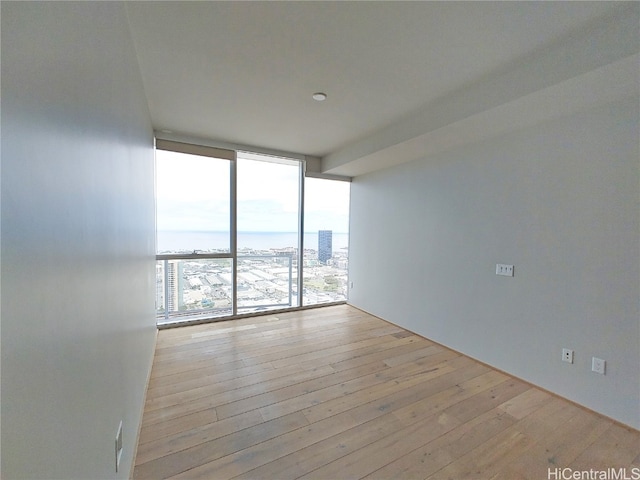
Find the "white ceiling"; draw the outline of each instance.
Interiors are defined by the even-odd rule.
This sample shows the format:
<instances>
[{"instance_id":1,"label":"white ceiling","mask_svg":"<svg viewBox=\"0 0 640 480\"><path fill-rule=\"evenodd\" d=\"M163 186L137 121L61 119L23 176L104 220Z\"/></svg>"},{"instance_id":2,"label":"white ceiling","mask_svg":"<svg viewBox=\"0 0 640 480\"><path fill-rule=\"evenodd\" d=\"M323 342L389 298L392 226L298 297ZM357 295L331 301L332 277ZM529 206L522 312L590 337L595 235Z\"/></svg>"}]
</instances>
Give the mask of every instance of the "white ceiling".
<instances>
[{"instance_id":1,"label":"white ceiling","mask_svg":"<svg viewBox=\"0 0 640 480\"><path fill-rule=\"evenodd\" d=\"M359 174L368 170L339 168L386 144L358 153L361 145L372 145L395 127L419 115L423 122L442 113L442 100L491 81L519 68L525 77L528 58L544 67L540 55L588 32L597 24L628 15L629 4L610 2L235 2L127 2L127 11L154 128L178 134L326 158L334 173ZM327 92L328 100L315 103L310 96L317 91ZM574 75L567 73L546 80L558 82ZM603 65L619 58L601 60ZM531 92L525 91L510 95L521 96ZM414 132L412 137L429 132ZM529 89L546 87L544 83Z\"/></svg>"}]
</instances>

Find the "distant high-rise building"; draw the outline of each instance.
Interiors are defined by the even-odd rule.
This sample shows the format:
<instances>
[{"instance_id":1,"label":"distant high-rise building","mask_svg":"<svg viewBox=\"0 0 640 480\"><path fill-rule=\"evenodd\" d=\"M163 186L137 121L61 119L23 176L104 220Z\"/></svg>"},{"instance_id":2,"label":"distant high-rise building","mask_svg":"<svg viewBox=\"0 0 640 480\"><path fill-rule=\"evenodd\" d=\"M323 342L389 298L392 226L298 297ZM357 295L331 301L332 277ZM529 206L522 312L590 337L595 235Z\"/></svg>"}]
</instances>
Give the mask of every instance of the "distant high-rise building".
<instances>
[{"instance_id":1,"label":"distant high-rise building","mask_svg":"<svg viewBox=\"0 0 640 480\"><path fill-rule=\"evenodd\" d=\"M164 262L156 262L156 310L165 310L166 306L164 296Z\"/></svg>"},{"instance_id":2,"label":"distant high-rise building","mask_svg":"<svg viewBox=\"0 0 640 480\"><path fill-rule=\"evenodd\" d=\"M318 233L318 259L321 264L326 264L329 259L332 258L332 230L320 230Z\"/></svg>"},{"instance_id":3,"label":"distant high-rise building","mask_svg":"<svg viewBox=\"0 0 640 480\"><path fill-rule=\"evenodd\" d=\"M181 310L183 306L183 268L182 261L178 260L169 260L167 264L168 271L167 274L167 278L168 286L167 284L168 295L166 302L166 307L169 312Z\"/></svg>"}]
</instances>

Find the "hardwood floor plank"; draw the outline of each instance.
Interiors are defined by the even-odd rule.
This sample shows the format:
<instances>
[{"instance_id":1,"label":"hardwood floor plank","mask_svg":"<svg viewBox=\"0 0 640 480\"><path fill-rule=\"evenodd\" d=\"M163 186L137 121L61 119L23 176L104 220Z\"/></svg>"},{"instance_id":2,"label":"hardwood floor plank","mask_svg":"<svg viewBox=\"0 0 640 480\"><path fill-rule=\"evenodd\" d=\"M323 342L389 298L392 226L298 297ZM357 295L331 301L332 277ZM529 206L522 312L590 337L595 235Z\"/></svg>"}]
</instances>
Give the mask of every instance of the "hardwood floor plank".
<instances>
[{"instance_id":1,"label":"hardwood floor plank","mask_svg":"<svg viewBox=\"0 0 640 480\"><path fill-rule=\"evenodd\" d=\"M341 328L319 330L310 330L304 335L298 333L272 339L263 337L253 338L250 342L240 337L221 345L217 344L212 346L207 344L184 351L175 352L166 352L155 359L156 364L160 367L166 364L178 365L191 362L194 357L203 357L208 356L210 360L219 365L237 360L237 349L243 349L243 360L253 359L251 365L270 361L274 359L287 358L277 354L284 352L289 356L294 356L298 352L305 353L305 349L310 347L315 350L320 350L328 346L334 346L339 345L345 341L352 342L355 338L365 340L380 337L372 329L363 325L353 329L350 336L346 340Z\"/></svg>"},{"instance_id":2,"label":"hardwood floor plank","mask_svg":"<svg viewBox=\"0 0 640 480\"><path fill-rule=\"evenodd\" d=\"M478 376L455 384L455 385L430 396L424 398L395 412L394 415L407 425L423 418L431 416L435 412L455 404L493 386L499 385L508 379L505 375L495 371L489 371Z\"/></svg>"},{"instance_id":3,"label":"hardwood floor plank","mask_svg":"<svg viewBox=\"0 0 640 480\"><path fill-rule=\"evenodd\" d=\"M523 432L529 433L527 425L540 425L547 420L546 434L552 435L557 426L547 419L563 410L560 405L567 402L532 387L508 403L517 416L513 415L501 405L496 410L505 412L507 417L517 420L512 426L455 460L433 476L436 478L440 475L451 475L463 478L489 478L502 471L508 470L518 476L525 476L530 475L535 478L546 477L549 464L548 459L537 447L535 439ZM518 468L518 463L523 457L531 460L528 464L528 470ZM537 397L542 400L535 409L531 408L532 399ZM521 409L514 406L525 406Z\"/></svg>"},{"instance_id":4,"label":"hardwood floor plank","mask_svg":"<svg viewBox=\"0 0 640 480\"><path fill-rule=\"evenodd\" d=\"M372 345L330 355L323 358L315 358L311 360L298 363L299 366L315 365L319 362L326 362L332 366L335 371L339 371L368 363L383 360L391 355L400 354L410 352L421 348L419 341L415 338L405 338L397 339L393 336L381 337L382 342Z\"/></svg>"},{"instance_id":5,"label":"hardwood floor plank","mask_svg":"<svg viewBox=\"0 0 640 480\"><path fill-rule=\"evenodd\" d=\"M273 365L278 368L291 363L290 357L298 357L294 360L298 363L322 360L329 357L335 357L342 354L348 354L353 351L384 345L388 340L388 336L378 336L372 335L369 331L358 334L355 334L348 339L344 339L344 334L338 335L339 341L336 341L336 337L332 337L325 342L319 344L318 339L310 338L295 351L288 351L286 356L282 355L278 358L272 360ZM260 359L254 359L254 362Z\"/></svg>"},{"instance_id":6,"label":"hardwood floor plank","mask_svg":"<svg viewBox=\"0 0 640 480\"><path fill-rule=\"evenodd\" d=\"M308 422L301 413L296 413L268 422L264 422L251 427L240 430L231 434L184 449L144 463L136 464L134 471L134 478L149 479L168 478L186 472L217 459L251 447L269 439L278 437L308 424Z\"/></svg>"},{"instance_id":7,"label":"hardwood floor plank","mask_svg":"<svg viewBox=\"0 0 640 480\"><path fill-rule=\"evenodd\" d=\"M556 428L560 425L564 425L581 412L578 407L569 403L558 397L551 396L545 399L536 412L536 415L530 415L523 418L517 423L516 429L537 441L547 443L554 436L563 430Z\"/></svg>"},{"instance_id":8,"label":"hardwood floor plank","mask_svg":"<svg viewBox=\"0 0 640 480\"><path fill-rule=\"evenodd\" d=\"M211 396L199 396L195 398L187 398L183 402L156 409L146 410L143 419L143 425L161 422L211 408L215 408L218 419L222 419L245 412L276 401L290 391L296 391L299 383L330 374L332 370L330 366L322 366L312 370L306 370L288 377L289 381L285 382L287 390L283 392L278 392L282 387L282 383L271 382L262 385L266 391L246 397L234 390L227 391ZM249 386L246 390L255 393L257 387Z\"/></svg>"},{"instance_id":9,"label":"hardwood floor plank","mask_svg":"<svg viewBox=\"0 0 640 480\"><path fill-rule=\"evenodd\" d=\"M579 455L592 445L612 424L611 420L595 415L578 407L578 412L562 424L562 428L552 428L547 431L545 438L538 438L539 451L545 450L537 457L539 461L535 462L538 467L540 462L547 463L548 467L569 467ZM518 429L524 429L528 428L519 422ZM536 420L533 418L528 421Z\"/></svg>"},{"instance_id":10,"label":"hardwood floor plank","mask_svg":"<svg viewBox=\"0 0 640 480\"><path fill-rule=\"evenodd\" d=\"M353 426L355 422L350 418L349 414L345 413L289 432L241 451L213 461L171 478L230 478L240 475L272 461L276 460L319 440L330 437Z\"/></svg>"},{"instance_id":11,"label":"hardwood floor plank","mask_svg":"<svg viewBox=\"0 0 640 480\"><path fill-rule=\"evenodd\" d=\"M175 418L166 420L158 423L146 424L142 424L139 439L139 445L154 441L163 442L165 437L176 434L190 429L208 425L217 422L217 415L214 408L210 408Z\"/></svg>"},{"instance_id":12,"label":"hardwood floor plank","mask_svg":"<svg viewBox=\"0 0 640 480\"><path fill-rule=\"evenodd\" d=\"M209 345L215 345L224 351L229 347L248 346L268 342L272 342L276 344L281 340L295 339L305 335L316 335L320 337L324 335L333 335L344 328L345 324L349 324L354 331L368 329L379 328L380 322L370 317L365 319L360 315L344 315L334 319L328 326L322 317L304 318L304 329L297 328L291 320L286 318L280 318L276 321L270 321L268 316L258 324L251 324L256 327L238 333L240 334L229 333L222 336L216 334L220 331L229 331L227 324L239 325L243 320L238 320L198 326L200 332L207 335L193 333L183 337L180 341L172 340L165 343L166 336L177 330L161 330L157 353L158 359L180 352L187 352L194 349L205 349ZM185 327L186 331L197 327ZM210 331L217 336L212 336L209 332Z\"/></svg>"},{"instance_id":13,"label":"hardwood floor plank","mask_svg":"<svg viewBox=\"0 0 640 480\"><path fill-rule=\"evenodd\" d=\"M318 382L310 388L306 388L305 393L298 394L282 401L259 408L264 419L271 419L318 404L326 400L349 394L352 391L361 388L371 382L382 381L380 373L387 368L381 363L375 362L337 373L322 383Z\"/></svg>"},{"instance_id":14,"label":"hardwood floor plank","mask_svg":"<svg viewBox=\"0 0 640 480\"><path fill-rule=\"evenodd\" d=\"M451 417L444 415L435 415L418 421L411 425L407 426L387 435L376 441L300 477L302 479L353 478L360 478L377 470L386 465L405 452L433 439L452 429L457 425L457 421Z\"/></svg>"},{"instance_id":15,"label":"hardwood floor plank","mask_svg":"<svg viewBox=\"0 0 640 480\"><path fill-rule=\"evenodd\" d=\"M282 313L160 331L146 400L133 478L276 479L313 478L426 479L547 479L548 468L640 468L640 433L352 307L341 305L324 308Z\"/></svg>"},{"instance_id":16,"label":"hardwood floor plank","mask_svg":"<svg viewBox=\"0 0 640 480\"><path fill-rule=\"evenodd\" d=\"M558 443L556 432L563 431L556 426L564 424L578 413L579 409L573 405L559 398L554 397L532 415L520 420L514 425L514 429L524 434L534 441L530 448L515 458L501 470L503 474L510 474L515 478L535 478L546 477L549 469L556 469L556 456L555 449L563 445ZM564 437L561 442L568 441Z\"/></svg>"},{"instance_id":17,"label":"hardwood floor plank","mask_svg":"<svg viewBox=\"0 0 640 480\"><path fill-rule=\"evenodd\" d=\"M148 389L148 396L154 400L174 394L197 389L204 387L213 387L222 391L261 382L304 371L302 367L298 365L292 365L279 369L272 368L253 370L254 367L247 367L218 374L202 374L198 377L185 379L175 378L173 383L168 383L164 385L157 385Z\"/></svg>"},{"instance_id":18,"label":"hardwood floor plank","mask_svg":"<svg viewBox=\"0 0 640 480\"><path fill-rule=\"evenodd\" d=\"M368 335L363 338L356 335L355 337L343 338L338 341L331 341L316 343L312 341L293 350L289 350L285 352L268 354L258 357L249 358L245 360L245 364L250 365L267 361L272 363L277 368L290 364L292 362L303 362L350 351L370 345L375 345L383 341L380 337L368 337Z\"/></svg>"},{"instance_id":19,"label":"hardwood floor plank","mask_svg":"<svg viewBox=\"0 0 640 480\"><path fill-rule=\"evenodd\" d=\"M502 466L508 465L509 461L523 453L532 445L533 441L525 435L513 429L509 428L495 435L480 446L473 449L469 452L426 478L430 479L453 478L459 479L478 478L490 478L497 473Z\"/></svg>"},{"instance_id":20,"label":"hardwood floor plank","mask_svg":"<svg viewBox=\"0 0 640 480\"><path fill-rule=\"evenodd\" d=\"M360 404L363 398L362 391L372 386L379 385L386 385L390 378L396 377L397 373L381 363L373 365L379 365L380 372L374 373L343 382L336 385L300 396L262 408L261 412L265 418L274 418L288 412L312 408L316 405L323 404L332 400L340 399L344 400L348 397L352 397L354 403ZM412 371L414 372L411 383L406 381L405 388L415 383L423 382L444 374L453 368L443 362L427 370L418 366L414 366ZM340 412L335 409L330 416ZM315 418L316 422L322 418ZM347 406L347 401L342 403ZM397 385L394 390L398 389Z\"/></svg>"},{"instance_id":21,"label":"hardwood floor plank","mask_svg":"<svg viewBox=\"0 0 640 480\"><path fill-rule=\"evenodd\" d=\"M257 409L244 414L209 423L201 423L190 429L185 423L181 423L179 428L170 433L166 431L162 434L149 433L146 437L154 440L139 444L137 455L138 462L142 464L154 460L231 434L262 423L264 420Z\"/></svg>"},{"instance_id":22,"label":"hardwood floor plank","mask_svg":"<svg viewBox=\"0 0 640 480\"><path fill-rule=\"evenodd\" d=\"M220 362L216 362L214 357L210 356L204 356L190 362L172 363L164 365L155 362L151 374L150 382L154 382L157 378L172 375L183 375L189 372L199 370L203 368L214 368L218 373L239 369L247 366L241 360L237 360L224 364ZM271 365L265 368L273 368Z\"/></svg>"},{"instance_id":23,"label":"hardwood floor plank","mask_svg":"<svg viewBox=\"0 0 640 480\"><path fill-rule=\"evenodd\" d=\"M167 394L182 391L181 384L185 385L185 389L198 387L206 385L210 383L216 383L249 375L259 374L263 372L275 370L273 366L267 363L248 367L241 367L233 370L221 371L215 366L208 366L197 369L192 369L185 372L176 373L152 378L149 384L148 395L151 398ZM294 369L297 366L289 366Z\"/></svg>"},{"instance_id":24,"label":"hardwood floor plank","mask_svg":"<svg viewBox=\"0 0 640 480\"><path fill-rule=\"evenodd\" d=\"M260 478L265 478L283 479L296 478L321 467L332 461L351 453L402 428L402 426L397 419L389 415L382 415L308 446L294 452L234 478L249 480Z\"/></svg>"},{"instance_id":25,"label":"hardwood floor plank","mask_svg":"<svg viewBox=\"0 0 640 480\"><path fill-rule=\"evenodd\" d=\"M546 392L535 388L531 388L518 396L511 399L498 407L502 409L507 413L518 419L523 418L535 410L539 408L547 401L551 400L551 395Z\"/></svg>"},{"instance_id":26,"label":"hardwood floor plank","mask_svg":"<svg viewBox=\"0 0 640 480\"><path fill-rule=\"evenodd\" d=\"M404 479L427 478L451 463L513 425L516 420L497 409L493 409L477 417L457 426L441 436L421 446L398 458L364 478L375 479L386 479L393 478ZM436 476L434 478L447 478Z\"/></svg>"},{"instance_id":27,"label":"hardwood floor plank","mask_svg":"<svg viewBox=\"0 0 640 480\"><path fill-rule=\"evenodd\" d=\"M396 395L408 395L416 390L420 391L428 381L431 386L438 378L454 371L456 366L451 363L442 362L442 366L435 366L419 373L389 381L378 381L367 387L350 394L343 395L312 406L303 411L306 417L312 422L358 407L366 408L367 410L376 409L381 412L389 409L389 400L385 397ZM423 368L417 367L419 372Z\"/></svg>"},{"instance_id":28,"label":"hardwood floor plank","mask_svg":"<svg viewBox=\"0 0 640 480\"><path fill-rule=\"evenodd\" d=\"M456 418L465 423L434 441L409 453L370 475L370 478L423 478L446 466L459 456L480 445L500 431L514 424L515 419L494 407L509 397L514 397L530 386L522 382L514 380L501 383L496 387L479 393L450 407L444 409L443 412Z\"/></svg>"},{"instance_id":29,"label":"hardwood floor plank","mask_svg":"<svg viewBox=\"0 0 640 480\"><path fill-rule=\"evenodd\" d=\"M191 339L194 333L219 329L225 329L230 326L241 325L247 325L257 323L263 326L285 319L292 328L301 323L310 324L315 321L322 321L327 318L331 319L332 323L339 323L347 319L362 317L371 317L363 312L352 308L347 305L337 305L321 309L317 309L288 312L283 312L276 314L267 314L256 317L249 317L241 319L230 320L179 327L160 330L163 335L163 339L158 345L177 345L185 339Z\"/></svg>"},{"instance_id":30,"label":"hardwood floor plank","mask_svg":"<svg viewBox=\"0 0 640 480\"><path fill-rule=\"evenodd\" d=\"M444 363L446 370L444 368L439 372L434 372L433 376L422 378L416 376L409 380L396 386L388 385L386 389L381 391L384 395L366 403L362 402L352 409L352 415L359 420L366 421L383 414L390 414L398 418L397 412L443 389L462 378L477 375L477 371L470 369L461 369L458 361L467 360L462 357L453 361ZM443 404L435 410L439 411L447 405Z\"/></svg>"},{"instance_id":31,"label":"hardwood floor plank","mask_svg":"<svg viewBox=\"0 0 640 480\"><path fill-rule=\"evenodd\" d=\"M531 387L528 384L511 378L497 385L496 386L480 392L449 407L444 411L464 422L472 419L490 410L519 395Z\"/></svg>"},{"instance_id":32,"label":"hardwood floor plank","mask_svg":"<svg viewBox=\"0 0 640 480\"><path fill-rule=\"evenodd\" d=\"M338 372L308 381L292 384L287 387L240 400L220 406L217 410L219 418L224 418L257 408L260 408L286 401L293 398L311 394L323 389L339 384L338 388L359 388L356 386L369 381L381 378L380 371L384 369L384 365L379 365L374 363L359 367L355 369Z\"/></svg>"},{"instance_id":33,"label":"hardwood floor plank","mask_svg":"<svg viewBox=\"0 0 640 480\"><path fill-rule=\"evenodd\" d=\"M637 436L637 432L616 423L612 423L596 440L587 448L580 455L570 466L575 470L586 470L591 469L600 470L604 470L610 467L614 468L631 467L635 459L640 453L640 442Z\"/></svg>"},{"instance_id":34,"label":"hardwood floor plank","mask_svg":"<svg viewBox=\"0 0 640 480\"><path fill-rule=\"evenodd\" d=\"M387 366L391 367L403 364L412 362L415 360L442 352L443 351L442 347L433 345L408 353L387 358L384 362Z\"/></svg>"},{"instance_id":35,"label":"hardwood floor plank","mask_svg":"<svg viewBox=\"0 0 640 480\"><path fill-rule=\"evenodd\" d=\"M288 387L293 383L302 383L311 379L317 382L322 378L335 372L328 364L312 370L306 370L291 372L287 375L269 375L270 378L263 378L258 382L245 384L243 380L225 382L223 385L208 385L171 394L156 397L146 402L145 409L151 412L156 410L178 405L205 397L209 398L214 405L222 405L260 395L266 392ZM278 373L278 369L274 373Z\"/></svg>"}]
</instances>

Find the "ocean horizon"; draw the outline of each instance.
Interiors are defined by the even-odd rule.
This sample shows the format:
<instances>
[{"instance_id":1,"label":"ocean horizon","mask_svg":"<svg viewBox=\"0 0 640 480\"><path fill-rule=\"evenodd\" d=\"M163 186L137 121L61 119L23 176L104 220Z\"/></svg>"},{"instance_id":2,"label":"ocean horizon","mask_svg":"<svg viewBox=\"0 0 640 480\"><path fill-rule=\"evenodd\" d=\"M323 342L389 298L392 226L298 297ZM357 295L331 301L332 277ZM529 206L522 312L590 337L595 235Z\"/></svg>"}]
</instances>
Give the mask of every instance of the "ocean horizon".
<instances>
[{"instance_id":1,"label":"ocean horizon","mask_svg":"<svg viewBox=\"0 0 640 480\"><path fill-rule=\"evenodd\" d=\"M195 231L179 231L157 230L157 252L170 252L200 250L204 251L229 248L229 232ZM298 247L298 232L252 232L237 232L238 249L247 248L261 250ZM334 251L348 247L349 234L342 232L333 232L332 239L332 247ZM304 248L318 250L318 232L304 232Z\"/></svg>"}]
</instances>

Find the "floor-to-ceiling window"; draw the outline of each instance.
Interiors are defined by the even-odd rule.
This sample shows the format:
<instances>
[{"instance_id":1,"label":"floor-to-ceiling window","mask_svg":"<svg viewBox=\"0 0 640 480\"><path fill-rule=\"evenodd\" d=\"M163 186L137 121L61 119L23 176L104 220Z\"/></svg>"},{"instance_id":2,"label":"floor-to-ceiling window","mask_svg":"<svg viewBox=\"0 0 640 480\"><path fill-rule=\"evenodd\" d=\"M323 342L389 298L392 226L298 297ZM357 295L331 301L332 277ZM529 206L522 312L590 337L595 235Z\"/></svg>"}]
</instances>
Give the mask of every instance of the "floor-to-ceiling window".
<instances>
[{"instance_id":1,"label":"floor-to-ceiling window","mask_svg":"<svg viewBox=\"0 0 640 480\"><path fill-rule=\"evenodd\" d=\"M221 318L263 311L345 301L347 295L349 182L304 177L304 164L301 160L241 151L233 151L158 140L156 156L157 236L157 311L159 325L208 318Z\"/></svg>"},{"instance_id":2,"label":"floor-to-ceiling window","mask_svg":"<svg viewBox=\"0 0 640 480\"><path fill-rule=\"evenodd\" d=\"M305 178L304 221L303 298L303 305L320 304L346 300L348 295L348 266L350 182L316 178Z\"/></svg>"},{"instance_id":3,"label":"floor-to-ceiling window","mask_svg":"<svg viewBox=\"0 0 640 480\"><path fill-rule=\"evenodd\" d=\"M300 239L300 184L302 164L297 160L238 151L237 170L237 248L238 270L237 274L238 298L238 312L243 313L298 306L298 251Z\"/></svg>"},{"instance_id":4,"label":"floor-to-ceiling window","mask_svg":"<svg viewBox=\"0 0 640 480\"><path fill-rule=\"evenodd\" d=\"M226 150L190 148L186 145L169 142L162 142L163 149L156 149L156 227L157 231L156 300L158 324L171 323L196 316L220 317L232 315L235 311L233 273L234 269L233 196L235 152Z\"/></svg>"}]
</instances>

